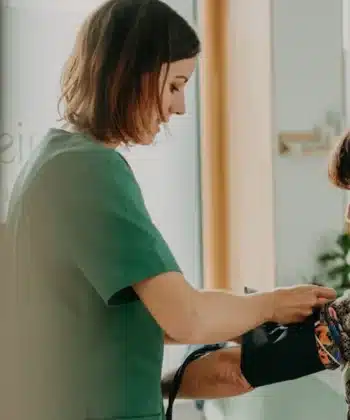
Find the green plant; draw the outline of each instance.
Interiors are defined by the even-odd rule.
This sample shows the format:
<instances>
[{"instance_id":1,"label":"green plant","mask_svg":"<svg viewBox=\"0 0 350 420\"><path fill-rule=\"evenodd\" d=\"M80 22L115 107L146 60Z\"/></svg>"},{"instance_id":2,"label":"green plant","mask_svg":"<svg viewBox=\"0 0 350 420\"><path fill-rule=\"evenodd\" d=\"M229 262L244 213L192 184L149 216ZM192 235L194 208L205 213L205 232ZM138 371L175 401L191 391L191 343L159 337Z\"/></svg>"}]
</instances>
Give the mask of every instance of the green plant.
<instances>
[{"instance_id":1,"label":"green plant","mask_svg":"<svg viewBox=\"0 0 350 420\"><path fill-rule=\"evenodd\" d=\"M338 295L342 295L345 290L350 289L350 235L346 233L342 233L336 237L336 246L334 250L323 253L318 257L318 262L325 271L326 283L337 291ZM317 280L316 276L315 280Z\"/></svg>"}]
</instances>

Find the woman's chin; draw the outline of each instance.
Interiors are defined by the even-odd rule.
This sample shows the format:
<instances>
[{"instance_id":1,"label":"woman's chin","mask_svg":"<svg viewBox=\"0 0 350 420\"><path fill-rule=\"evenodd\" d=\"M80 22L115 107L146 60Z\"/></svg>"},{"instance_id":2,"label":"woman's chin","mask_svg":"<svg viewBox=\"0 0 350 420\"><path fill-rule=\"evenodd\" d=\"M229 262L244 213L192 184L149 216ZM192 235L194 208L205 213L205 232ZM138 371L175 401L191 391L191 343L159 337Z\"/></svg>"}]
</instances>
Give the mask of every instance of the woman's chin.
<instances>
[{"instance_id":1,"label":"woman's chin","mask_svg":"<svg viewBox=\"0 0 350 420\"><path fill-rule=\"evenodd\" d=\"M149 145L153 144L157 134L158 133L154 134L154 133L150 133L144 136L142 141L142 145Z\"/></svg>"}]
</instances>

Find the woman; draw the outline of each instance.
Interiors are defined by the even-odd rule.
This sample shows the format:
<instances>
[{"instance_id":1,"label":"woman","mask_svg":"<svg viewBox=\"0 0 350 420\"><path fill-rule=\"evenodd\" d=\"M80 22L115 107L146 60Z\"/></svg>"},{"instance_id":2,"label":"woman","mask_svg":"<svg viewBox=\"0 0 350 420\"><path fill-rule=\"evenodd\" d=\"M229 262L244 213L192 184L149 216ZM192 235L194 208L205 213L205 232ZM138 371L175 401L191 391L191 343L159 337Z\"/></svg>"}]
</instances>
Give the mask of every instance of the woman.
<instances>
[{"instance_id":1,"label":"woman","mask_svg":"<svg viewBox=\"0 0 350 420\"><path fill-rule=\"evenodd\" d=\"M32 420L126 418L161 420L163 413L160 380L164 343L212 343L237 337L266 321L295 322L304 320L312 311L335 297L334 290L313 286L300 286L247 296L238 296L222 291L197 291L187 283L173 255L148 213L138 184L128 164L115 149L120 145L151 144L161 124L168 122L172 115L185 113L184 89L193 72L200 49L198 37L188 23L166 4L157 0L111 0L102 5L88 17L78 34L73 51L64 70L62 89L66 129L50 129L40 146L23 169L13 190L8 218L8 227L13 246L18 324L19 378L21 417Z\"/></svg>"}]
</instances>

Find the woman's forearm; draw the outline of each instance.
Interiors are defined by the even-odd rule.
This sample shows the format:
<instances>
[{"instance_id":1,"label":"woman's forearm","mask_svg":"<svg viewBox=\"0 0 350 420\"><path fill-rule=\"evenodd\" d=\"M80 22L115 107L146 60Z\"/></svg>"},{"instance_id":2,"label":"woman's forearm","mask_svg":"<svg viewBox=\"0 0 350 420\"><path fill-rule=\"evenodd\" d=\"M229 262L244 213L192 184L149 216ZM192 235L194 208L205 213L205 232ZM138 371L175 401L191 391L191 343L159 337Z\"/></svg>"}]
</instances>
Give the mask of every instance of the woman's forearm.
<instances>
[{"instance_id":1,"label":"woman's forearm","mask_svg":"<svg viewBox=\"0 0 350 420\"><path fill-rule=\"evenodd\" d=\"M273 313L272 294L268 292L243 296L236 296L228 292L203 290L198 292L197 298L195 303L196 309L195 313L196 323L196 330L190 338L189 344L199 344L204 343L209 344L224 341L232 340L232 337L238 337L264 323L271 320Z\"/></svg>"},{"instance_id":2,"label":"woman's forearm","mask_svg":"<svg viewBox=\"0 0 350 420\"><path fill-rule=\"evenodd\" d=\"M243 296L238 296L229 291L203 290L198 291L189 284L180 272L167 272L134 284L134 290L156 322L168 336L176 342L189 344L216 343L230 340L234 337L238 337L264 323L270 321L288 323L301 321L310 314L315 306L328 301L336 295L332 289L307 285L278 289L268 292Z\"/></svg>"},{"instance_id":3,"label":"woman's forearm","mask_svg":"<svg viewBox=\"0 0 350 420\"><path fill-rule=\"evenodd\" d=\"M242 374L240 367L241 348L237 346L216 351L191 363L186 368L178 395L178 398L189 399L212 399L230 397L240 395L248 392L253 389L246 380ZM163 396L167 398L171 386L174 374L170 373L163 378L162 383L162 388Z\"/></svg>"}]
</instances>

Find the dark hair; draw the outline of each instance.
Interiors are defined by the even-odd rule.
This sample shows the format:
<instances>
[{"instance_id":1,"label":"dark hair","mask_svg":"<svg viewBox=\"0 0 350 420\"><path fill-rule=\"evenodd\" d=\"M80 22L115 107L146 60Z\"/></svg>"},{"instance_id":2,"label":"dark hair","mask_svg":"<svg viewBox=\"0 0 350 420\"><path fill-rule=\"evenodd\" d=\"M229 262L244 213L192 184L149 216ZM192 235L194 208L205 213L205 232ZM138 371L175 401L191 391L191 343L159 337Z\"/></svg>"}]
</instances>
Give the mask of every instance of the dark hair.
<instances>
[{"instance_id":1,"label":"dark hair","mask_svg":"<svg viewBox=\"0 0 350 420\"><path fill-rule=\"evenodd\" d=\"M176 11L160 0L110 0L103 4L86 19L78 33L74 49L65 66L62 78L62 95L59 103L64 102L65 107L63 119L79 131L87 132L102 142L121 142L128 143L131 138L134 143L142 142L142 132L149 127L149 123L152 113L156 109L161 119L164 119L161 107L161 96L164 86L159 89L159 79L162 66L173 62L196 57L200 51L200 42L194 29Z\"/></svg>"},{"instance_id":2,"label":"dark hair","mask_svg":"<svg viewBox=\"0 0 350 420\"><path fill-rule=\"evenodd\" d=\"M345 189L350 189L350 132L346 132L340 139L331 153L329 161L328 172L329 178L334 185L340 188Z\"/></svg>"}]
</instances>

